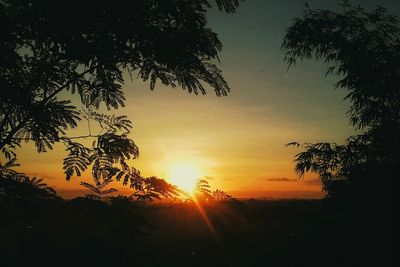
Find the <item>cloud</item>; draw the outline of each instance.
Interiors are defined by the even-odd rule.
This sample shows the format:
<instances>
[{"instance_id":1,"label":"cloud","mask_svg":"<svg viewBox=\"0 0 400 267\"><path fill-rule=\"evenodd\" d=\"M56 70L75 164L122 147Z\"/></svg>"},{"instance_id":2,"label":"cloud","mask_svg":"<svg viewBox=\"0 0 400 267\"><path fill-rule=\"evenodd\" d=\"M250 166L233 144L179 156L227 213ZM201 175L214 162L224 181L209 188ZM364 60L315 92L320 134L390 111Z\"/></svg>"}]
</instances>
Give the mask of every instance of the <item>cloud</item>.
<instances>
[{"instance_id":1,"label":"cloud","mask_svg":"<svg viewBox=\"0 0 400 267\"><path fill-rule=\"evenodd\" d=\"M226 177L218 178L211 176L204 176L202 179L210 181L212 180L225 181L230 181L234 179L231 177Z\"/></svg>"},{"instance_id":2,"label":"cloud","mask_svg":"<svg viewBox=\"0 0 400 267\"><path fill-rule=\"evenodd\" d=\"M276 182L296 182L299 180L295 179L291 179L286 177L282 177L278 178L270 178L266 179L269 181Z\"/></svg>"},{"instance_id":3,"label":"cloud","mask_svg":"<svg viewBox=\"0 0 400 267\"><path fill-rule=\"evenodd\" d=\"M304 184L312 186L319 185L321 185L321 182L319 178L313 178L315 179L303 180L303 182Z\"/></svg>"}]
</instances>

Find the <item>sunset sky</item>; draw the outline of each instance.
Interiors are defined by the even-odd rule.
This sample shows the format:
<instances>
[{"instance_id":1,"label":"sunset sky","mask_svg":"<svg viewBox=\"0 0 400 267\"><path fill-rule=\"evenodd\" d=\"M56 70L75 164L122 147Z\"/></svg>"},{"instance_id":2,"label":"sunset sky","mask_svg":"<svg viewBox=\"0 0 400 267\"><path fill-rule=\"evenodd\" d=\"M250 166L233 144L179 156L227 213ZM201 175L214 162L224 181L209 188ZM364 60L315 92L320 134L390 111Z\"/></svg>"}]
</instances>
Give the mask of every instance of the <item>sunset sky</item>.
<instances>
[{"instance_id":1,"label":"sunset sky","mask_svg":"<svg viewBox=\"0 0 400 267\"><path fill-rule=\"evenodd\" d=\"M307 142L329 141L341 143L354 131L348 124L346 113L349 104L343 101L345 91L332 89L337 77L324 77L325 69L323 64L312 61L299 63L288 71L283 59L284 55L280 48L285 31L290 25L294 17L300 17L305 1L247 0L240 7L236 14L228 15L212 10L209 15L209 25L219 36L224 46L220 56L222 73L233 91L228 96L218 98L210 88L206 96L189 94L179 88L173 89L157 84L155 91L150 91L149 84L138 80L131 81L127 75L125 84L126 108L117 110L116 114L125 114L132 120L134 127L131 135L140 149L140 158L131 162L135 167L139 168L144 176L157 176L170 179L175 170L187 166L197 171L199 178L206 177L213 188L220 188L238 197L316 197L321 195L321 188L314 174L307 174L304 180L298 180L294 168L293 156L301 150L284 146L290 141ZM53 151L37 154L32 144L22 144L22 148L17 152L20 165L18 170L33 176L43 177L48 184L61 191L80 189L79 181L90 181L90 176L75 177L67 183L62 168L62 159L67 155L62 144L56 145ZM397 1L353 1L369 9L379 4L387 8L391 14L399 15L400 7ZM308 1L311 8L322 8L337 9L337 1ZM71 135L89 133L85 122L77 130L71 131Z\"/></svg>"}]
</instances>

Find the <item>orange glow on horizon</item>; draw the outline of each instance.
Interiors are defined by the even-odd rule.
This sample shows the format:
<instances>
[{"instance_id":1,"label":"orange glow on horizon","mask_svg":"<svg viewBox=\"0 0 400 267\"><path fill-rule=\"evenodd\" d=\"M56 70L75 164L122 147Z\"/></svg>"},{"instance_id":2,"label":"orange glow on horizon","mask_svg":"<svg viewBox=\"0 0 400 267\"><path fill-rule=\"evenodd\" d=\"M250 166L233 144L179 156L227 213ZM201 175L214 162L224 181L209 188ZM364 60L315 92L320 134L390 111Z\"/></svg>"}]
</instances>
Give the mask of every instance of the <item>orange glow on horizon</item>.
<instances>
[{"instance_id":1,"label":"orange glow on horizon","mask_svg":"<svg viewBox=\"0 0 400 267\"><path fill-rule=\"evenodd\" d=\"M118 115L124 114L131 118L136 127L130 136L140 148L140 157L128 163L139 170L144 177L156 176L162 178L186 191L191 192L197 179L207 179L212 189L220 189L235 197L274 197L279 198L306 197L306 198L323 196L320 184L311 181L315 176L311 174L303 180L298 180L294 168L293 156L299 151L294 148L288 148L283 145L292 140L315 142L321 136L328 136L329 140L339 143L347 133L320 127L315 131L285 118L273 110L263 106L247 106L243 104L238 105L231 97L224 100L210 96L192 98L186 94L177 91L160 90L155 93L125 88L127 92L126 109L112 111ZM83 188L78 184L82 181L92 182L90 170L77 177L72 177L70 181L66 181L62 166L63 160L67 153L63 144L56 144L53 150L38 154L33 143L29 141L16 150L21 166L15 169L29 175L44 178L46 183L64 195L73 196L82 195ZM86 135L88 130L86 125L83 121L76 129L69 130L67 134L71 136ZM114 182L112 186L129 195L130 187L124 187L121 182ZM81 140L90 146L92 140ZM328 135L332 132L339 136Z\"/></svg>"}]
</instances>

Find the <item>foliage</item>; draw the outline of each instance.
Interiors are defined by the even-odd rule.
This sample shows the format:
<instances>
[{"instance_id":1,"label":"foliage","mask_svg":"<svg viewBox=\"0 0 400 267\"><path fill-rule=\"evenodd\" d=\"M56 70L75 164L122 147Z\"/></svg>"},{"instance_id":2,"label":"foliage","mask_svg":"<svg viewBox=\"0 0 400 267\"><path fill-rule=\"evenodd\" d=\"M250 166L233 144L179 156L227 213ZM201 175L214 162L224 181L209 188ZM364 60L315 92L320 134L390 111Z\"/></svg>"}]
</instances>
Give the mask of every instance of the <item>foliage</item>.
<instances>
[{"instance_id":1,"label":"foliage","mask_svg":"<svg viewBox=\"0 0 400 267\"><path fill-rule=\"evenodd\" d=\"M90 190L94 193L90 194L86 194L86 197L92 199L100 200L104 199L106 195L119 191L118 190L114 188L104 189L103 191L103 188L109 184L112 180L111 179L109 180L105 180L94 185L90 184L91 183L83 182L83 181L79 184Z\"/></svg>"},{"instance_id":2,"label":"foliage","mask_svg":"<svg viewBox=\"0 0 400 267\"><path fill-rule=\"evenodd\" d=\"M342 14L327 10L314 10L307 9L304 13L302 19L297 19L287 32L282 46L286 51L285 59L290 65L295 63L297 59L309 59L313 57L324 60L329 66L326 74L334 74L342 78L334 85L349 91L346 97L352 104L348 114L351 122L356 128L377 127L387 123L398 122L400 117L399 105L400 93L398 87L399 82L400 44L400 30L398 18L392 15L388 15L382 6L369 13L360 7L354 7L349 4L344 4Z\"/></svg>"},{"instance_id":3,"label":"foliage","mask_svg":"<svg viewBox=\"0 0 400 267\"><path fill-rule=\"evenodd\" d=\"M150 201L155 198L168 197L176 196L179 192L175 186L168 183L164 180L156 177L145 178L141 176L140 171L133 167L129 167L128 160L139 157L139 150L135 143L127 135L132 128L131 121L124 116L119 116L100 114L92 110L84 111L90 125L91 120L96 121L100 127L100 132L96 135L84 136L84 138L95 138L90 148L69 138L63 138L68 155L64 160L64 171L68 181L74 175L79 176L83 173L91 168L91 174L94 183L92 184L83 181L79 184L93 192L85 196L92 199L102 200L110 194L119 191L114 188L105 188L114 181L122 181L123 185L129 184L134 191L130 198L142 201Z\"/></svg>"},{"instance_id":4,"label":"foliage","mask_svg":"<svg viewBox=\"0 0 400 267\"><path fill-rule=\"evenodd\" d=\"M175 0L171 1L157 0L124 1L112 3L93 1L46 1L34 2L26 0L14 1L5 0L0 3L1 30L0 59L0 84L2 93L0 99L0 148L7 158L15 156L11 151L23 141L33 140L39 153L49 149L64 136L67 129L76 127L78 123L84 116L71 101L58 99L61 93L69 98L68 93L78 95L83 105L87 108L92 107L98 109L102 104L108 109L123 107L125 98L122 91L123 75L128 73L150 83L150 89L154 89L157 82L173 87L179 86L191 93L206 93L204 85L210 85L218 96L227 95L230 89L215 63L222 45L216 34L207 25L206 14L212 3L206 0ZM216 0L217 7L228 13L234 13L239 3L239 0Z\"/></svg>"},{"instance_id":5,"label":"foliage","mask_svg":"<svg viewBox=\"0 0 400 267\"><path fill-rule=\"evenodd\" d=\"M193 191L194 196L198 202L204 200L209 201L216 201L233 200L232 197L225 192L219 189L216 189L212 191L210 186L207 181L208 180L202 179L198 179L196 183L196 185Z\"/></svg>"},{"instance_id":6,"label":"foliage","mask_svg":"<svg viewBox=\"0 0 400 267\"><path fill-rule=\"evenodd\" d=\"M113 176L118 174L116 169L113 169L113 164L119 163L125 167L126 161L132 158L137 158L139 155L139 149L133 141L127 135L132 127L131 122L124 116L105 115L92 111L87 111L87 118L95 120L99 125L101 129L97 135L83 136L80 138L87 138L91 137L95 138L90 149L82 144L72 140L75 138L63 138L68 155L64 160L64 170L68 181L74 173L79 176L91 165L93 165L92 174L95 179L108 179L110 175Z\"/></svg>"},{"instance_id":7,"label":"foliage","mask_svg":"<svg viewBox=\"0 0 400 267\"><path fill-rule=\"evenodd\" d=\"M213 191L212 194L213 199L218 201L231 199L233 197L229 195L225 192L219 189L217 189Z\"/></svg>"},{"instance_id":8,"label":"foliage","mask_svg":"<svg viewBox=\"0 0 400 267\"><path fill-rule=\"evenodd\" d=\"M174 88L178 86L192 94L206 93L205 85L212 87L218 97L227 95L230 89L215 61L222 46L216 34L207 25L206 12L212 7L209 0L175 0L171 1L155 0L123 1L115 3L92 1L47 1L34 2L26 0L14 1L0 1L1 28L0 61L0 85L2 93L0 97L0 149L7 160L13 160L16 155L13 150L24 141L34 141L39 153L53 148L53 144L60 141L66 144L68 155L64 160L64 170L68 181L73 175L79 176L91 166L94 184L84 182L80 184L94 192L87 197L100 199L117 190L104 188L114 180L121 180L136 190L133 196L142 200L163 196L168 197L176 193L176 188L155 177L143 178L135 168L128 168L127 160L137 158L139 154L136 144L127 136L132 128L131 123L125 116L106 115L91 111L103 106L108 110L123 107L125 99L122 89L124 74L135 75L143 81L149 81L150 89L154 89L157 82ZM77 126L81 119L89 120L89 136L66 137L66 131ZM227 13L234 13L239 4L239 0L215 0L218 9ZM96 135L91 135L90 120L98 121L102 130ZM75 140L82 138L96 138L91 147L87 147ZM79 110L69 98L77 94L84 109Z\"/></svg>"},{"instance_id":9,"label":"foliage","mask_svg":"<svg viewBox=\"0 0 400 267\"><path fill-rule=\"evenodd\" d=\"M196 182L196 185L193 191L194 193L197 197L206 198L210 198L213 196L211 195L212 191L210 190L210 186L206 180L202 179L198 179Z\"/></svg>"},{"instance_id":10,"label":"foliage","mask_svg":"<svg viewBox=\"0 0 400 267\"><path fill-rule=\"evenodd\" d=\"M355 166L358 166L374 159L374 155L370 155L368 159L368 151L369 149L367 140L364 139L365 135L361 135L350 137L344 145L339 145L335 143L318 143L312 144L308 143L304 144L305 151L297 154L295 159L296 163L296 171L300 177L303 177L306 172L313 172L318 174L322 182L323 190L329 194L334 193L334 189L338 182L342 182L349 178L352 171ZM287 145L301 146L295 142L294 142Z\"/></svg>"},{"instance_id":11,"label":"foliage","mask_svg":"<svg viewBox=\"0 0 400 267\"><path fill-rule=\"evenodd\" d=\"M330 196L335 191L333 186L339 180L350 184L355 170L364 170L364 175L368 177L368 170L387 166L380 176L393 176L400 165L399 149L400 115L400 25L397 17L388 14L382 6L370 12L344 1L342 12L335 12L327 10L312 10L308 8L304 12L302 18L296 18L293 24L288 30L281 47L286 51L285 59L290 66L299 60L314 58L322 60L328 65L326 75L333 74L341 78L334 86L349 91L345 98L352 103L348 112L350 123L363 134L349 137L345 145L341 145L325 143L304 144L305 150L296 156L296 170L300 176L309 171L317 173L321 177L324 189ZM298 142L288 144L299 146Z\"/></svg>"},{"instance_id":12,"label":"foliage","mask_svg":"<svg viewBox=\"0 0 400 267\"><path fill-rule=\"evenodd\" d=\"M59 198L56 193L54 189L48 186L42 180L35 177L31 178L22 173L17 172L11 169L11 167L15 167L15 159L12 159L4 165L0 165L0 200L35 200L46 199L46 200Z\"/></svg>"},{"instance_id":13,"label":"foliage","mask_svg":"<svg viewBox=\"0 0 400 267\"><path fill-rule=\"evenodd\" d=\"M149 202L156 198L157 199L161 199L162 197L167 198L173 198L181 193L177 186L168 183L163 179L152 176L153 177L143 178L137 179L133 185L131 185L135 191L130 197L130 199L135 199L139 201Z\"/></svg>"}]
</instances>

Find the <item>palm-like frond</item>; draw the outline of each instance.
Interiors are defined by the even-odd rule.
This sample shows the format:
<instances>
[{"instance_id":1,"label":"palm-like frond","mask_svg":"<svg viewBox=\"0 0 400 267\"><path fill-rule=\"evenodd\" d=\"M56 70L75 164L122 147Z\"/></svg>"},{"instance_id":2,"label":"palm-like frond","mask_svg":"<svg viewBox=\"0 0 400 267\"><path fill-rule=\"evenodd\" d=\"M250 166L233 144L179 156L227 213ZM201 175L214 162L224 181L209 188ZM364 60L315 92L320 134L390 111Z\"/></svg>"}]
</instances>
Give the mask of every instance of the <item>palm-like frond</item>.
<instances>
[{"instance_id":1,"label":"palm-like frond","mask_svg":"<svg viewBox=\"0 0 400 267\"><path fill-rule=\"evenodd\" d=\"M139 201L144 201L146 202L151 201L154 199L161 199L162 197L167 198L173 198L179 195L181 192L177 186L170 184L163 179L153 176L148 178L143 178L136 180L133 187L131 186L135 191L130 197L131 199L135 199Z\"/></svg>"},{"instance_id":2,"label":"palm-like frond","mask_svg":"<svg viewBox=\"0 0 400 267\"><path fill-rule=\"evenodd\" d=\"M55 99L51 99L44 105L41 104L31 105L31 109L29 114L27 114L31 119L27 121L25 126L15 134L14 138L25 140L34 140L38 152L45 152L47 148L52 150L52 145L59 140L59 134L65 134L65 130L76 127L77 123L80 119L79 114L76 110L75 106L70 105L71 101L56 101Z\"/></svg>"},{"instance_id":3,"label":"palm-like frond","mask_svg":"<svg viewBox=\"0 0 400 267\"><path fill-rule=\"evenodd\" d=\"M66 175L66 179L68 180L75 174L78 176L87 169L90 164L90 155L91 151L87 148L81 144L76 142L69 141L67 143L67 147L66 149L68 153L67 157L64 159L63 166L64 172Z\"/></svg>"},{"instance_id":4,"label":"palm-like frond","mask_svg":"<svg viewBox=\"0 0 400 267\"><path fill-rule=\"evenodd\" d=\"M110 194L115 192L119 192L118 191L116 188L112 188L105 190L101 191L101 194L104 195Z\"/></svg>"},{"instance_id":5,"label":"palm-like frond","mask_svg":"<svg viewBox=\"0 0 400 267\"><path fill-rule=\"evenodd\" d=\"M239 5L239 0L215 0L216 3L219 9L219 10L223 10L228 13L234 13ZM240 0L243 1L245 0Z\"/></svg>"},{"instance_id":6,"label":"palm-like frond","mask_svg":"<svg viewBox=\"0 0 400 267\"><path fill-rule=\"evenodd\" d=\"M218 201L230 199L233 197L229 195L225 192L219 189L217 189L213 191L212 194L213 199Z\"/></svg>"},{"instance_id":7,"label":"palm-like frond","mask_svg":"<svg viewBox=\"0 0 400 267\"><path fill-rule=\"evenodd\" d=\"M196 183L196 185L194 190L195 194L197 194L204 197L210 198L212 197L210 187L207 181L203 179L198 179Z\"/></svg>"},{"instance_id":8,"label":"palm-like frond","mask_svg":"<svg viewBox=\"0 0 400 267\"><path fill-rule=\"evenodd\" d=\"M303 145L304 150L296 155L295 160L296 164L295 169L299 176L303 177L306 172L312 172L317 173L320 177L322 182L323 190L328 192L332 182L338 179L343 179L349 176L353 168L353 167L371 160L379 160L371 147L371 141L368 134L350 137L344 145L340 145L333 143L317 143L313 144L307 143Z\"/></svg>"},{"instance_id":9,"label":"palm-like frond","mask_svg":"<svg viewBox=\"0 0 400 267\"><path fill-rule=\"evenodd\" d=\"M43 182L43 179L37 178L35 177L31 178L22 173L17 172L11 169L5 168L4 166L0 166L0 199L13 200L19 199L24 200L54 199L58 199L58 197L55 190Z\"/></svg>"},{"instance_id":10,"label":"palm-like frond","mask_svg":"<svg viewBox=\"0 0 400 267\"><path fill-rule=\"evenodd\" d=\"M80 184L81 185L86 188L93 192L94 193L88 194L86 194L86 197L93 199L101 200L105 198L108 195L115 192L118 192L118 190L114 188L111 188L103 190L101 190L111 182L111 180L106 180L98 184L92 185L94 184L87 183L82 181Z\"/></svg>"},{"instance_id":11,"label":"palm-like frond","mask_svg":"<svg viewBox=\"0 0 400 267\"><path fill-rule=\"evenodd\" d=\"M80 186L81 185L86 188L92 191L98 195L100 195L100 189L98 189L96 185L94 185L84 182L80 182Z\"/></svg>"},{"instance_id":12,"label":"palm-like frond","mask_svg":"<svg viewBox=\"0 0 400 267\"><path fill-rule=\"evenodd\" d=\"M116 162L127 159L133 158L137 158L139 155L139 150L133 140L129 138L125 135L118 135L109 133L99 136L98 141L98 147L107 157L111 158Z\"/></svg>"},{"instance_id":13,"label":"palm-like frond","mask_svg":"<svg viewBox=\"0 0 400 267\"><path fill-rule=\"evenodd\" d=\"M131 129L132 129L132 122L125 115L119 116L115 116L114 114L110 115L102 114L91 110L87 112L89 113L88 114L91 118L99 123L105 133L112 133L114 134L118 132L118 131L122 131L122 134L129 134Z\"/></svg>"}]
</instances>

